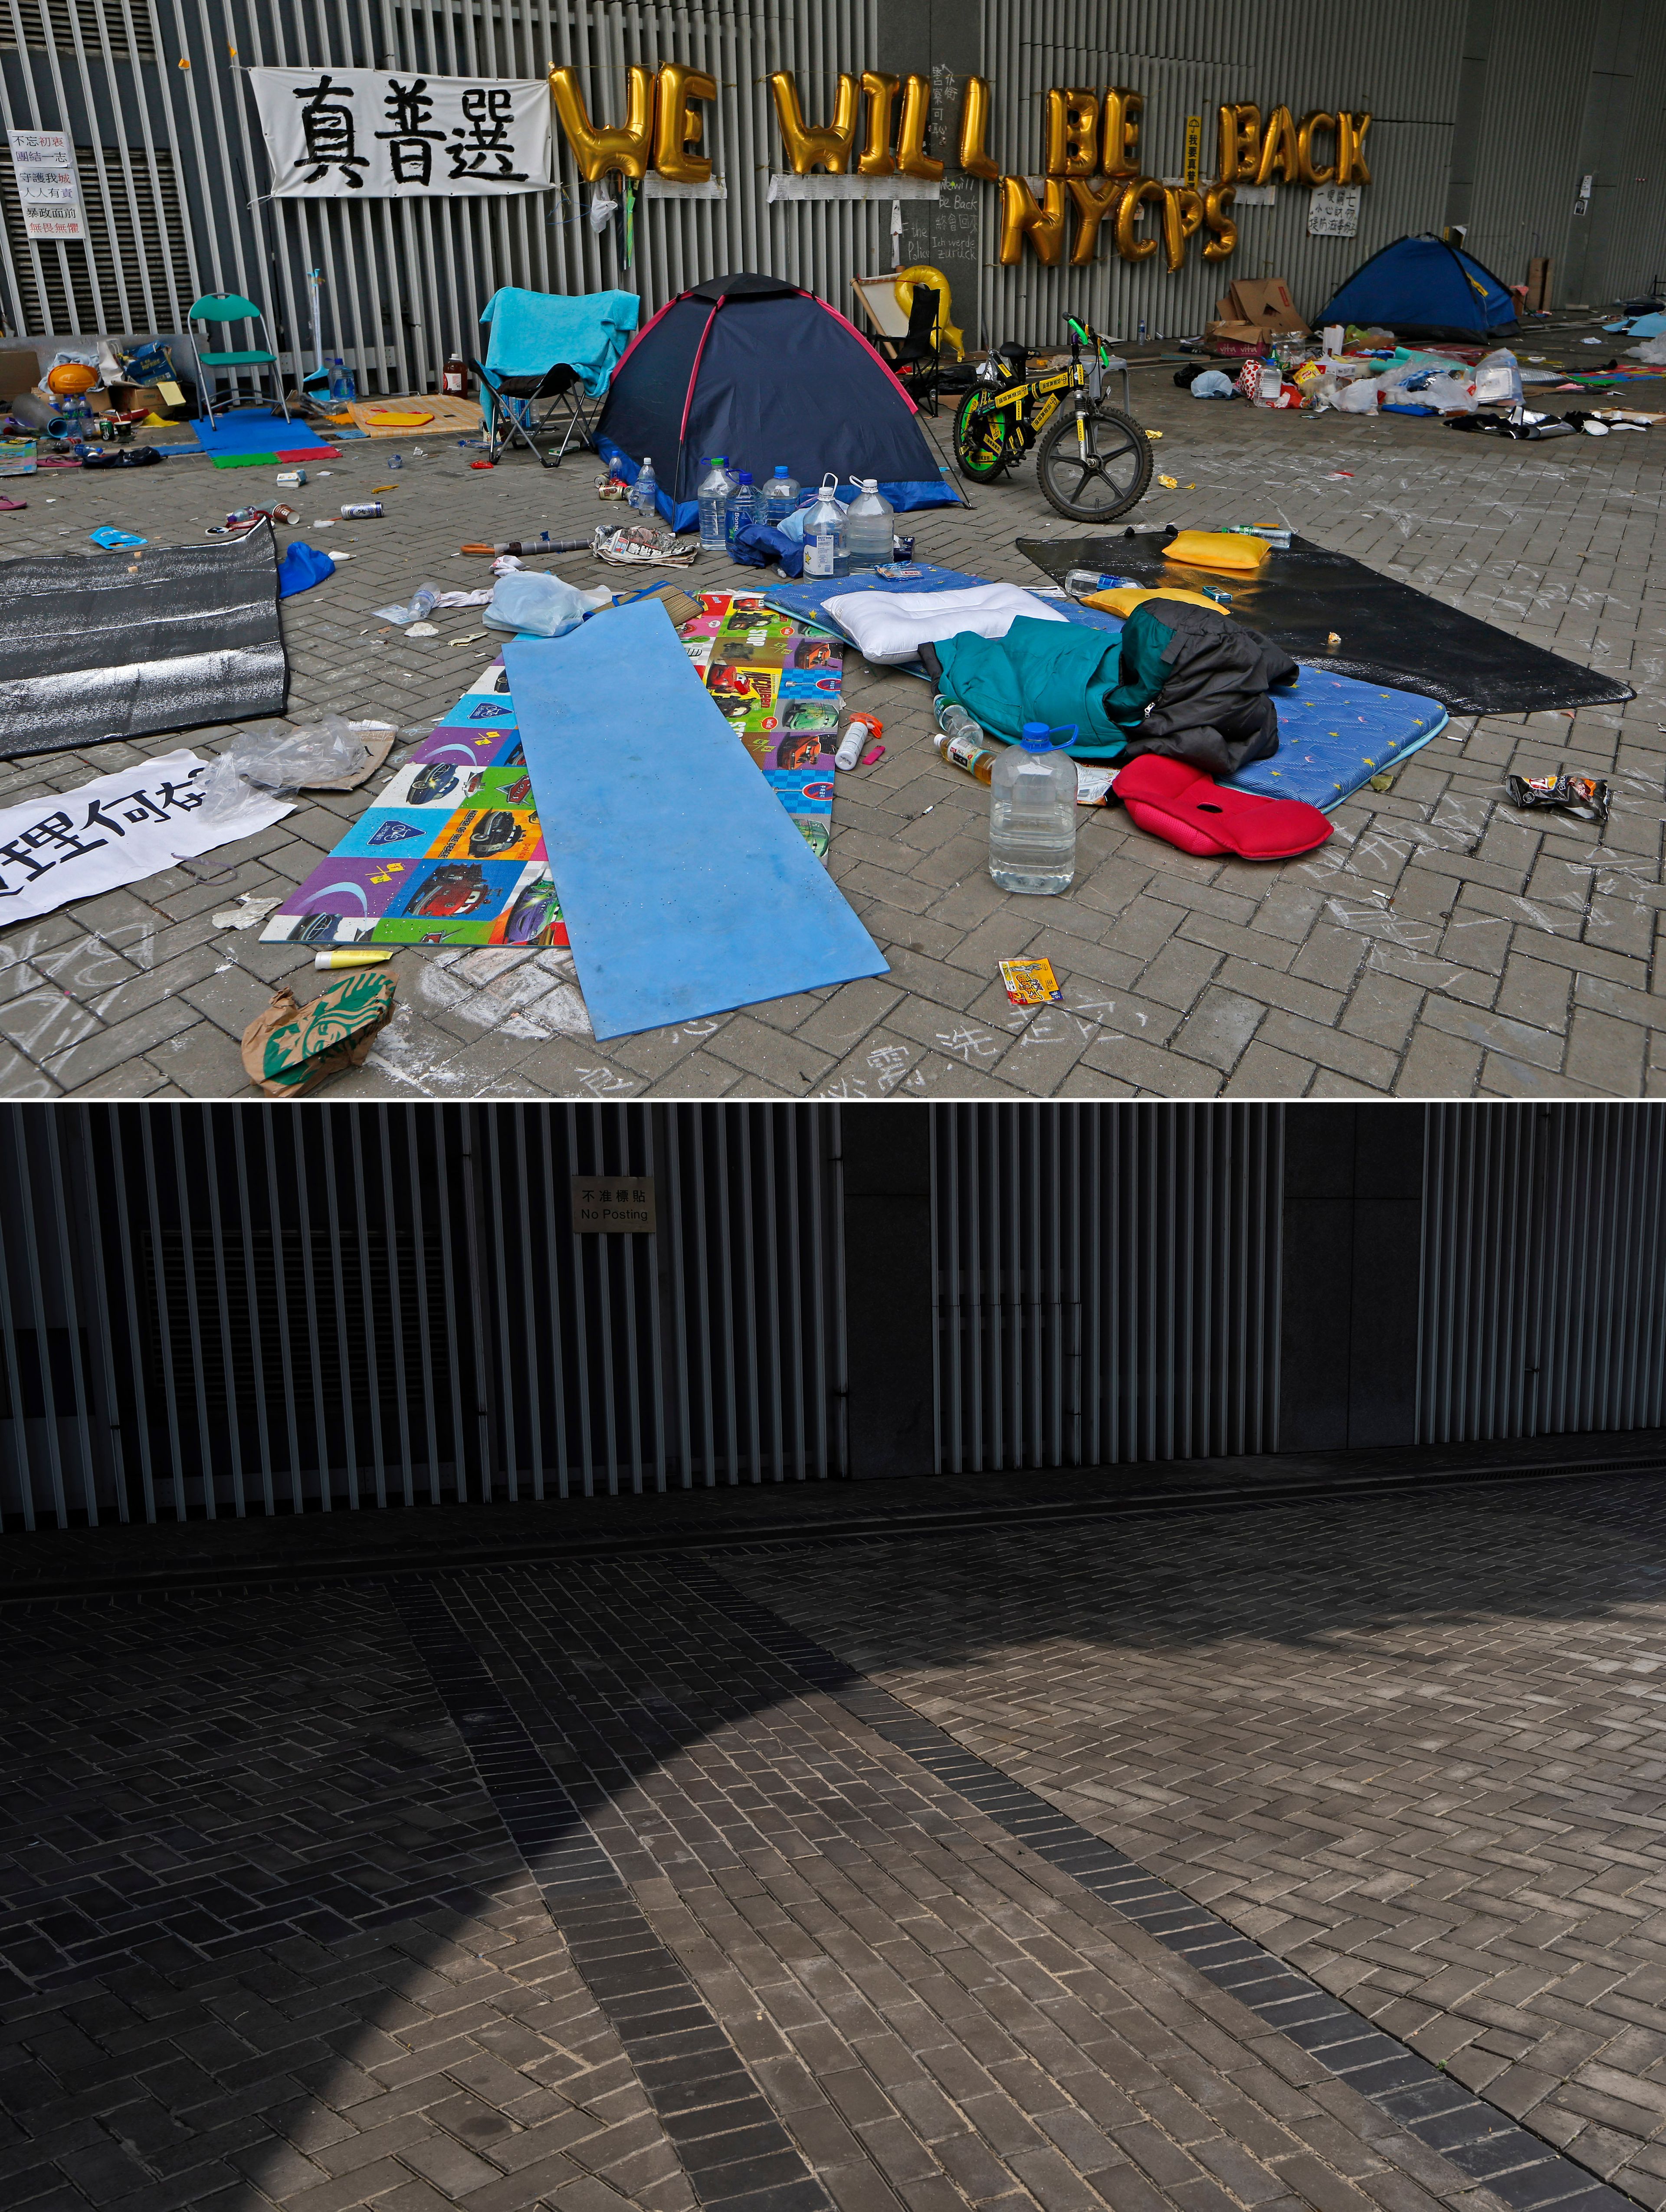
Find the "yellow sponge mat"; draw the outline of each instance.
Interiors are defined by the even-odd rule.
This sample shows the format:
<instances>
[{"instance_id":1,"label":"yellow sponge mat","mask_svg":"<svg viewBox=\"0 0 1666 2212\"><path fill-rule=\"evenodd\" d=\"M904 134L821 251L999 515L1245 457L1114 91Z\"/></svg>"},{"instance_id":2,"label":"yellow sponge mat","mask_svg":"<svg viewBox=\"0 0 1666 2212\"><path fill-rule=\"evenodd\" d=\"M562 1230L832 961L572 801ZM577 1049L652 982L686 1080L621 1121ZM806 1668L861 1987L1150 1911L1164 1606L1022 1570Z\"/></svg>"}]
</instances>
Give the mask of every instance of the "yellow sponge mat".
<instances>
[{"instance_id":1,"label":"yellow sponge mat","mask_svg":"<svg viewBox=\"0 0 1666 2212\"><path fill-rule=\"evenodd\" d=\"M1224 615L1231 611L1201 593L1183 589L1167 589L1120 586L1086 596L1080 604L1112 613L1126 619L1137 606L1147 600L1160 598L1195 605Z\"/></svg>"},{"instance_id":2,"label":"yellow sponge mat","mask_svg":"<svg viewBox=\"0 0 1666 2212\"><path fill-rule=\"evenodd\" d=\"M1256 537L1222 532L1183 531L1162 550L1165 559L1184 564L1233 571L1253 572L1263 563L1270 550L1267 541Z\"/></svg>"}]
</instances>

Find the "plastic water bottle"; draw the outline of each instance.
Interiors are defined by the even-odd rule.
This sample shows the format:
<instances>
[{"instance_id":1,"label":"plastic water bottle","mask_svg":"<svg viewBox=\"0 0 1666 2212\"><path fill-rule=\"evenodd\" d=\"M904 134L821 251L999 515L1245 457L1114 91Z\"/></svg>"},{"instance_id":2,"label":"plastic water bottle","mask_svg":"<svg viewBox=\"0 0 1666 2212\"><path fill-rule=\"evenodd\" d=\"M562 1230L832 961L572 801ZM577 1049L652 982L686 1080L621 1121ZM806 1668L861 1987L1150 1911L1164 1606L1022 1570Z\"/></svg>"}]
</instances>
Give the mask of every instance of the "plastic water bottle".
<instances>
[{"instance_id":1,"label":"plastic water bottle","mask_svg":"<svg viewBox=\"0 0 1666 2212\"><path fill-rule=\"evenodd\" d=\"M893 559L894 507L879 494L876 479L860 480L859 497L850 504L847 517L847 540L851 569L873 568Z\"/></svg>"},{"instance_id":2,"label":"plastic water bottle","mask_svg":"<svg viewBox=\"0 0 1666 2212\"><path fill-rule=\"evenodd\" d=\"M939 695L933 702L939 729L952 739L964 739L976 746L985 745L988 741L982 727L962 705Z\"/></svg>"},{"instance_id":3,"label":"plastic water bottle","mask_svg":"<svg viewBox=\"0 0 1666 2212\"><path fill-rule=\"evenodd\" d=\"M739 530L750 525L754 518L756 508L752 475L749 471L742 470L738 472L738 480L726 503L726 546L733 558L737 535Z\"/></svg>"},{"instance_id":4,"label":"plastic water bottle","mask_svg":"<svg viewBox=\"0 0 1666 2212\"><path fill-rule=\"evenodd\" d=\"M1077 782L1075 761L1055 746L1068 743L1077 733L1075 726L1056 732L1038 721L1025 724L1019 745L1007 749L994 768L990 779L989 872L998 888L1019 894L1055 895L1066 891L1074 877Z\"/></svg>"},{"instance_id":5,"label":"plastic water bottle","mask_svg":"<svg viewBox=\"0 0 1666 2212\"><path fill-rule=\"evenodd\" d=\"M344 404L352 398L352 381L350 378L342 357L338 356L332 358L328 378L328 397L332 402Z\"/></svg>"},{"instance_id":6,"label":"plastic water bottle","mask_svg":"<svg viewBox=\"0 0 1666 2212\"><path fill-rule=\"evenodd\" d=\"M726 542L726 512L727 500L735 483L728 471L726 455L712 455L710 474L701 483L697 492L701 547L704 550L723 550Z\"/></svg>"},{"instance_id":7,"label":"plastic water bottle","mask_svg":"<svg viewBox=\"0 0 1666 2212\"><path fill-rule=\"evenodd\" d=\"M777 464L772 477L764 488L763 506L763 520L767 525L778 529L786 518L795 511L799 501L800 487L791 477L787 465Z\"/></svg>"},{"instance_id":8,"label":"plastic water bottle","mask_svg":"<svg viewBox=\"0 0 1666 2212\"><path fill-rule=\"evenodd\" d=\"M810 578L824 580L848 575L850 566L847 537L846 509L836 495L836 479L830 473L824 478L814 506L806 518L804 533L805 555L802 572Z\"/></svg>"},{"instance_id":9,"label":"plastic water bottle","mask_svg":"<svg viewBox=\"0 0 1666 2212\"><path fill-rule=\"evenodd\" d=\"M657 514L656 496L658 487L651 457L644 456L638 475L629 495L628 502L633 508L648 517Z\"/></svg>"}]
</instances>

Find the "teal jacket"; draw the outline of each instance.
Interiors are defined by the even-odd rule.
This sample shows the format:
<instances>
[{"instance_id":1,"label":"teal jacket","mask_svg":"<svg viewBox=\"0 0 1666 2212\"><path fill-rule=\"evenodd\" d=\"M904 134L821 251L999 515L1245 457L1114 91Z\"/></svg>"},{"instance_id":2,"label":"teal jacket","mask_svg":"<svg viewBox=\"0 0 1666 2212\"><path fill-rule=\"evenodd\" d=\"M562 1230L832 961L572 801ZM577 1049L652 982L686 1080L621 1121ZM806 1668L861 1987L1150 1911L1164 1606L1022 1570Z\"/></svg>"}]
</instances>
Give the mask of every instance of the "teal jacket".
<instances>
[{"instance_id":1,"label":"teal jacket","mask_svg":"<svg viewBox=\"0 0 1666 2212\"><path fill-rule=\"evenodd\" d=\"M1120 757L1172 672L1163 660L1173 631L1154 617L1140 621L1143 607L1120 633L1085 625L1020 617L1000 641L964 633L935 647L942 673L941 693L965 708L990 735L1016 744L1025 721L1042 720L1055 727L1075 724L1079 734L1068 748L1075 757L1110 761Z\"/></svg>"}]
</instances>

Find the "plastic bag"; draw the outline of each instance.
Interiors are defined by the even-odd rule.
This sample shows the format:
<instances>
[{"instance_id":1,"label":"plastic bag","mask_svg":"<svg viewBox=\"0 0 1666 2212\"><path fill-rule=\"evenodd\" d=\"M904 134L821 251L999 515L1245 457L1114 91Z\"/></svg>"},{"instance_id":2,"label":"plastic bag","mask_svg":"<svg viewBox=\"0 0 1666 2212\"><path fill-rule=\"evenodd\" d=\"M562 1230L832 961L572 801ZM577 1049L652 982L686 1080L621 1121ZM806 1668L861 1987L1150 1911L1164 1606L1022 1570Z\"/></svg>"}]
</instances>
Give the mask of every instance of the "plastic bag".
<instances>
[{"instance_id":1,"label":"plastic bag","mask_svg":"<svg viewBox=\"0 0 1666 2212\"><path fill-rule=\"evenodd\" d=\"M579 626L587 614L611 604L612 594L605 586L583 592L552 574L521 569L501 576L481 619L496 629L550 638L563 636Z\"/></svg>"},{"instance_id":2,"label":"plastic bag","mask_svg":"<svg viewBox=\"0 0 1666 2212\"><path fill-rule=\"evenodd\" d=\"M617 204L605 182L597 184L592 192L588 212L588 220L593 231L599 235L605 231L617 211Z\"/></svg>"},{"instance_id":3,"label":"plastic bag","mask_svg":"<svg viewBox=\"0 0 1666 2212\"><path fill-rule=\"evenodd\" d=\"M1508 348L1500 348L1485 356L1476 366L1474 376L1474 396L1478 404L1505 403L1520 405L1523 396L1517 358Z\"/></svg>"},{"instance_id":4,"label":"plastic bag","mask_svg":"<svg viewBox=\"0 0 1666 2212\"><path fill-rule=\"evenodd\" d=\"M1222 371L1216 369L1205 369L1192 379L1190 385L1190 396L1196 399L1222 398L1230 400L1234 395L1234 386L1231 380Z\"/></svg>"},{"instance_id":5,"label":"plastic bag","mask_svg":"<svg viewBox=\"0 0 1666 2212\"><path fill-rule=\"evenodd\" d=\"M1329 404L1338 410L1374 415L1377 410L1382 388L1377 378L1353 379L1337 386Z\"/></svg>"},{"instance_id":6,"label":"plastic bag","mask_svg":"<svg viewBox=\"0 0 1666 2212\"><path fill-rule=\"evenodd\" d=\"M1626 350L1630 357L1649 364L1666 364L1666 337L1653 337Z\"/></svg>"},{"instance_id":7,"label":"plastic bag","mask_svg":"<svg viewBox=\"0 0 1666 2212\"><path fill-rule=\"evenodd\" d=\"M228 821L256 801L263 793L302 788L310 784L351 777L365 767L369 749L339 715L327 714L320 723L298 729L277 722L244 731L216 760L203 781L202 819Z\"/></svg>"}]
</instances>

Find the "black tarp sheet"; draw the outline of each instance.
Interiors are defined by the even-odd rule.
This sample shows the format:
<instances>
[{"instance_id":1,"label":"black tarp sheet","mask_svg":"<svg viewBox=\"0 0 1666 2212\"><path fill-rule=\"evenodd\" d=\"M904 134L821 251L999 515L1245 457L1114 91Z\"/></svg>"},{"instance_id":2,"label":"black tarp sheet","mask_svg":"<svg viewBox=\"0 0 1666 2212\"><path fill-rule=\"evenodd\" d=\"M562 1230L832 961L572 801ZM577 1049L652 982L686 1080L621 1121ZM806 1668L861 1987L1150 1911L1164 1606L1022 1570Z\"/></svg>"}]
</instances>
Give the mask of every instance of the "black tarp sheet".
<instances>
[{"instance_id":1,"label":"black tarp sheet","mask_svg":"<svg viewBox=\"0 0 1666 2212\"><path fill-rule=\"evenodd\" d=\"M1529 643L1344 555L1293 534L1289 550L1274 548L1255 576L1167 562L1156 537L1128 538L1114 532L1104 536L1018 541L1018 550L1058 582L1074 567L1120 574L1141 585L1197 587L1206 582L1231 592L1231 613L1306 665L1439 700L1453 714L1513 714L1623 702L1635 696L1630 685ZM1341 639L1337 650L1327 645L1333 632Z\"/></svg>"},{"instance_id":2,"label":"black tarp sheet","mask_svg":"<svg viewBox=\"0 0 1666 2212\"><path fill-rule=\"evenodd\" d=\"M264 523L244 537L193 546L23 557L0 562L0 757L19 757L283 713L287 697L288 665L279 624L276 554L271 526Z\"/></svg>"}]
</instances>

